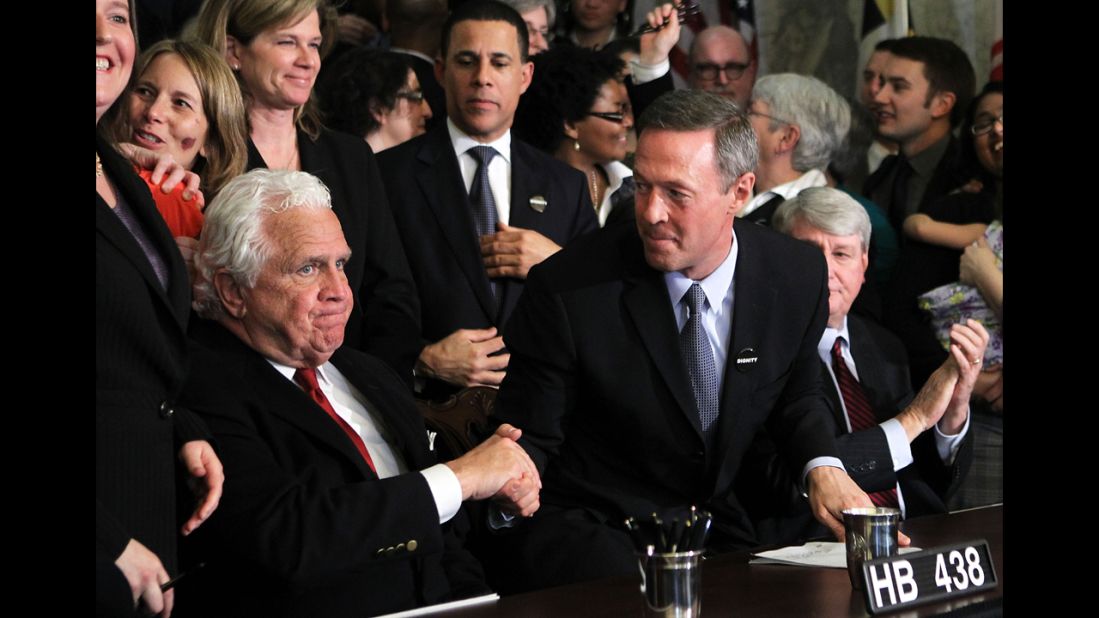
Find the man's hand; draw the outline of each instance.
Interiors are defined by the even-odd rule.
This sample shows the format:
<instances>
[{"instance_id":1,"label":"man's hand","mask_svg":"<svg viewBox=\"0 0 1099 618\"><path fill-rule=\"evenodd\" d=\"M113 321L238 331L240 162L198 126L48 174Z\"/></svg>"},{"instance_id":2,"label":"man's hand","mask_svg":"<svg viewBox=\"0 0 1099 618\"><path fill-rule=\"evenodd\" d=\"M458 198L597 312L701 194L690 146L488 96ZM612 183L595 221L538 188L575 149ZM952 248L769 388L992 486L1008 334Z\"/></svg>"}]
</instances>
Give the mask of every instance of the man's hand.
<instances>
[{"instance_id":1,"label":"man's hand","mask_svg":"<svg viewBox=\"0 0 1099 618\"><path fill-rule=\"evenodd\" d=\"M666 3L651 10L646 16L647 23L658 31L640 36L640 50L638 62L644 65L653 66L668 60L671 49L675 47L678 42L680 34L680 25L675 5ZM668 21L667 25L662 26L666 18Z\"/></svg>"},{"instance_id":2,"label":"man's hand","mask_svg":"<svg viewBox=\"0 0 1099 618\"><path fill-rule=\"evenodd\" d=\"M497 335L497 328L492 327L485 329L462 329L433 344L428 345L421 351L417 364L417 370L437 379L463 387L476 386L499 386L506 374L506 369L510 358L509 354L490 355L504 348L503 338Z\"/></svg>"},{"instance_id":3,"label":"man's hand","mask_svg":"<svg viewBox=\"0 0 1099 618\"><path fill-rule=\"evenodd\" d=\"M561 249L560 246L536 231L510 226L501 222L498 226L499 232L481 237L481 254L489 278L512 277L525 280L530 269Z\"/></svg>"},{"instance_id":4,"label":"man's hand","mask_svg":"<svg viewBox=\"0 0 1099 618\"><path fill-rule=\"evenodd\" d=\"M524 517L530 517L540 508L540 495L541 483L538 477L525 474L520 478L509 480L492 498L503 512Z\"/></svg>"},{"instance_id":5,"label":"man's hand","mask_svg":"<svg viewBox=\"0 0 1099 618\"><path fill-rule=\"evenodd\" d=\"M976 381L973 391L976 396L989 402L994 410L1002 413L1003 409L1003 377L1002 366L998 366L992 369L982 370Z\"/></svg>"},{"instance_id":6,"label":"man's hand","mask_svg":"<svg viewBox=\"0 0 1099 618\"><path fill-rule=\"evenodd\" d=\"M118 146L120 151L133 163L142 169L153 170L151 180L166 194L170 193L182 181L186 187L181 197L187 201L197 198L199 209L203 207L205 203L203 194L200 190L200 179L198 175L188 170L174 160L173 156L166 153L160 154L129 143L123 143Z\"/></svg>"},{"instance_id":7,"label":"man's hand","mask_svg":"<svg viewBox=\"0 0 1099 618\"><path fill-rule=\"evenodd\" d=\"M950 404L958 378L957 366L949 357L946 362L934 371L912 401L896 418L905 430L909 443L940 420Z\"/></svg>"},{"instance_id":8,"label":"man's hand","mask_svg":"<svg viewBox=\"0 0 1099 618\"><path fill-rule=\"evenodd\" d=\"M158 557L146 547L135 539L130 539L121 555L116 559L115 564L123 574L130 586L136 608L141 601L149 613L166 618L171 614L174 598L174 591L161 592L160 585L170 580L169 576Z\"/></svg>"},{"instance_id":9,"label":"man's hand","mask_svg":"<svg viewBox=\"0 0 1099 618\"><path fill-rule=\"evenodd\" d=\"M516 443L522 432L508 424L502 424L495 434L461 457L446 463L456 475L462 488L463 500L479 500L495 496L511 503L510 511L527 515L538 509L537 491L541 489L540 477L536 468L523 448ZM518 487L512 484L513 479L518 481ZM536 494L531 498L531 491ZM507 494L509 488L513 493Z\"/></svg>"},{"instance_id":10,"label":"man's hand","mask_svg":"<svg viewBox=\"0 0 1099 618\"><path fill-rule=\"evenodd\" d=\"M844 470L831 466L819 466L809 471L807 479L810 506L813 514L820 522L830 529L839 541L845 541L845 532L842 511L849 508L870 507L874 506L870 499L847 474ZM901 547L910 545L911 541L908 536L898 531L898 543Z\"/></svg>"},{"instance_id":11,"label":"man's hand","mask_svg":"<svg viewBox=\"0 0 1099 618\"><path fill-rule=\"evenodd\" d=\"M939 423L940 431L946 435L955 435L962 429L968 416L969 402L982 367L985 349L989 341L989 334L980 322L968 318L965 324L954 324L951 329L951 358L946 362L953 362L958 368L958 378L948 408Z\"/></svg>"},{"instance_id":12,"label":"man's hand","mask_svg":"<svg viewBox=\"0 0 1099 618\"><path fill-rule=\"evenodd\" d=\"M194 440L186 443L180 449L179 458L189 473L188 483L198 500L195 511L182 528L182 535L188 535L200 526L217 508L222 492L225 477L222 465L210 444L204 440Z\"/></svg>"}]
</instances>

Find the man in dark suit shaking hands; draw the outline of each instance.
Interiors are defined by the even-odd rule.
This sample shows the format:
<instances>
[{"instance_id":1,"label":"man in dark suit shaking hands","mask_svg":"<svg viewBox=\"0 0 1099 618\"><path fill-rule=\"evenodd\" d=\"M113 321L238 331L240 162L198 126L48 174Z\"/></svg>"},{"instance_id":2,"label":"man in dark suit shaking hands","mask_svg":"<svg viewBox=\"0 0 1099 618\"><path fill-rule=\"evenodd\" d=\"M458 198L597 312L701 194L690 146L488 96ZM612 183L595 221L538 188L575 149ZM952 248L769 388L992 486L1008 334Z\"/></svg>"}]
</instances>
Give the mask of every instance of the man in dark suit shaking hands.
<instances>
[{"instance_id":1,"label":"man in dark suit shaking hands","mask_svg":"<svg viewBox=\"0 0 1099 618\"><path fill-rule=\"evenodd\" d=\"M428 395L448 394L460 386L500 384L509 361L501 332L521 293L529 269L582 233L598 229L582 173L511 137L510 131L519 98L532 81L533 65L528 59L528 29L517 12L498 2L473 1L457 7L444 26L440 60L435 71L446 93L447 122L426 134L382 153L378 160L394 216L420 294L424 345L416 366L417 376L428 380Z\"/></svg>"},{"instance_id":2,"label":"man in dark suit shaking hands","mask_svg":"<svg viewBox=\"0 0 1099 618\"><path fill-rule=\"evenodd\" d=\"M733 220L751 196L758 148L749 119L728 99L701 91L678 91L663 95L642 114L636 162L636 228L620 226L587 236L531 270L526 289L505 334L513 358L496 403L498 419L523 426L522 444L543 473L542 510L514 529L516 587L539 587L615 574L637 574L637 562L622 520L627 516L666 512L695 504L715 515L712 547L721 550L753 545L755 534L732 484L745 452L757 430L766 425L807 493L811 512L842 537L841 509L872 504L840 464L821 387L816 347L828 316L827 269L819 250L756 225Z\"/></svg>"},{"instance_id":3,"label":"man in dark suit shaking hands","mask_svg":"<svg viewBox=\"0 0 1099 618\"><path fill-rule=\"evenodd\" d=\"M409 393L392 370L377 358L341 346L353 299L344 268L351 254L324 184L308 173L257 169L228 183L208 209L196 260L200 278L195 299L202 319L192 329L194 357L183 400L208 422L232 482L222 498L217 520L194 539L197 558L209 564L193 581L196 615L359 616L396 611L487 591L475 560L459 546L457 534L466 523L460 507L464 500L489 498L506 489L509 512L526 516L538 508L538 473L516 441L520 431L506 425L461 458L436 464L432 443Z\"/></svg>"}]
</instances>

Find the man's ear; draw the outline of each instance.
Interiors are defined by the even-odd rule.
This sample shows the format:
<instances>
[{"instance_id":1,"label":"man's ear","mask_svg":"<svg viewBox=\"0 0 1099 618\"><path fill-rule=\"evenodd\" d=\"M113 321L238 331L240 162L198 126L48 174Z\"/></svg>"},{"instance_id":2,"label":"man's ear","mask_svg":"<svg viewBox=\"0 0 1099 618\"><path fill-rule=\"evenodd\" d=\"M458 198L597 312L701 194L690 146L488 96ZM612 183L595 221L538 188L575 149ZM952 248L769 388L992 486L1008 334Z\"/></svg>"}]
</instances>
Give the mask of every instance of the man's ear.
<instances>
[{"instance_id":1,"label":"man's ear","mask_svg":"<svg viewBox=\"0 0 1099 618\"><path fill-rule=\"evenodd\" d=\"M782 130L782 136L779 142L780 151L784 153L793 151L800 140L800 127L795 124L786 124Z\"/></svg>"},{"instance_id":2,"label":"man's ear","mask_svg":"<svg viewBox=\"0 0 1099 618\"><path fill-rule=\"evenodd\" d=\"M957 99L955 93L947 91L943 91L934 95L931 99L930 105L928 106L933 118L938 119L944 117L949 117Z\"/></svg>"},{"instance_id":3,"label":"man's ear","mask_svg":"<svg viewBox=\"0 0 1099 618\"><path fill-rule=\"evenodd\" d=\"M236 319L242 319L246 313L245 301L242 288L227 269L221 268L214 274L213 285L220 301L226 313Z\"/></svg>"},{"instance_id":4,"label":"man's ear","mask_svg":"<svg viewBox=\"0 0 1099 618\"><path fill-rule=\"evenodd\" d=\"M727 193L728 201L728 206L730 214L735 217L752 198L752 191L756 180L754 172L746 172L737 178Z\"/></svg>"}]
</instances>

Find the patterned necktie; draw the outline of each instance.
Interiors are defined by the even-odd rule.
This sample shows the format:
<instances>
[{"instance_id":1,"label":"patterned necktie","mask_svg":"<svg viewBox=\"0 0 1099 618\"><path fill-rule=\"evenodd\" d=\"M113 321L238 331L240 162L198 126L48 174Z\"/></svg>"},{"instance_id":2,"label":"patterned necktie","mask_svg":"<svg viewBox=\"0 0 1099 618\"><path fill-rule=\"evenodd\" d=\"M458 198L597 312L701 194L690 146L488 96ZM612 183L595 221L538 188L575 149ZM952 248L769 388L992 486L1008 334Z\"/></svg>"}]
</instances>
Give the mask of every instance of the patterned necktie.
<instances>
[{"instance_id":1,"label":"patterned necktie","mask_svg":"<svg viewBox=\"0 0 1099 618\"><path fill-rule=\"evenodd\" d=\"M348 423L337 414L328 399L320 388L314 368L303 369L299 368L295 371L294 380L340 427L347 435L373 472L377 473L373 462L361 438Z\"/></svg>"},{"instance_id":2,"label":"patterned necktie","mask_svg":"<svg viewBox=\"0 0 1099 618\"><path fill-rule=\"evenodd\" d=\"M489 146L475 146L467 151L478 164L474 179L469 192L470 203L478 236L482 236L495 233L498 215L494 198L489 181L489 166L493 158L498 154L496 150ZM489 279L493 296L497 297L497 290L496 281Z\"/></svg>"},{"instance_id":3,"label":"patterned necktie","mask_svg":"<svg viewBox=\"0 0 1099 618\"><path fill-rule=\"evenodd\" d=\"M702 430L706 433L717 418L719 412L717 371L712 348L702 324L702 316L706 300L705 294L700 284L695 281L684 296L689 312L688 319L681 332L679 337L681 354L689 372L697 406Z\"/></svg>"},{"instance_id":4,"label":"patterned necktie","mask_svg":"<svg viewBox=\"0 0 1099 618\"><path fill-rule=\"evenodd\" d=\"M837 380L850 423L852 432L860 431L871 428L877 423L869 402L861 386L847 366L842 354L842 337L837 337L832 348L832 360L833 370ZM897 508L899 504L895 487L888 490L875 492L868 494L874 505Z\"/></svg>"}]
</instances>

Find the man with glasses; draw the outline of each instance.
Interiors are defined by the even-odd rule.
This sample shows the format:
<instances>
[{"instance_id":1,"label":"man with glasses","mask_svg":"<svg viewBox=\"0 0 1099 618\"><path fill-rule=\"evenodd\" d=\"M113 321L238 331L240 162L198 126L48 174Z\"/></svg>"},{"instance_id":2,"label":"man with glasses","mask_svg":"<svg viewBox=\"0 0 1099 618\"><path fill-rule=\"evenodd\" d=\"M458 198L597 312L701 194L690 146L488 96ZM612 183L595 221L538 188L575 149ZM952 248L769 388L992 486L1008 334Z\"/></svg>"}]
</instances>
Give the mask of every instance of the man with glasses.
<instances>
[{"instance_id":1,"label":"man with glasses","mask_svg":"<svg viewBox=\"0 0 1099 618\"><path fill-rule=\"evenodd\" d=\"M505 4L515 9L520 15L527 27L528 37L528 54L532 56L547 51L554 36L553 28L555 23L556 7L553 0L500 0Z\"/></svg>"},{"instance_id":2,"label":"man with glasses","mask_svg":"<svg viewBox=\"0 0 1099 618\"><path fill-rule=\"evenodd\" d=\"M693 39L689 52L689 62L690 70L688 81L690 88L708 91L733 99L742 110L746 109L756 78L757 64L751 56L745 40L737 30L723 24L705 29Z\"/></svg>"}]
</instances>

